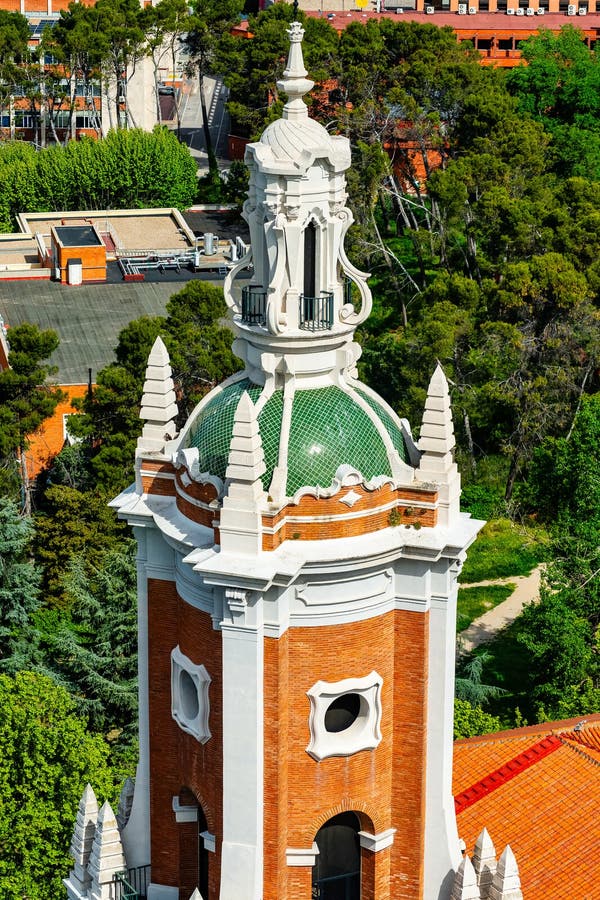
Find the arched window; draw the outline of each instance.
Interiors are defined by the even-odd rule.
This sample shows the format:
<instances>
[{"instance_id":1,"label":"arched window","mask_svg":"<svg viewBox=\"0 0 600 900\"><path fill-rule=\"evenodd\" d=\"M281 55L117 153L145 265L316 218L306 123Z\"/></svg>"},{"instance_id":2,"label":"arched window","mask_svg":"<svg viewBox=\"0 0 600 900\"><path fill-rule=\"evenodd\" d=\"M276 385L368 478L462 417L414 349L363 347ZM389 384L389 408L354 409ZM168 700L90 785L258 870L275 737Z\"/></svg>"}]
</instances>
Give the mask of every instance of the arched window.
<instances>
[{"instance_id":1,"label":"arched window","mask_svg":"<svg viewBox=\"0 0 600 900\"><path fill-rule=\"evenodd\" d=\"M317 293L316 250L317 252L317 226L314 221L310 221L304 231L304 284L303 291L305 298L315 298Z\"/></svg>"},{"instance_id":2,"label":"arched window","mask_svg":"<svg viewBox=\"0 0 600 900\"><path fill-rule=\"evenodd\" d=\"M359 836L360 824L355 812L345 812L331 818L319 830L315 839L319 851L313 868L312 889L312 900L360 900L360 855Z\"/></svg>"}]
</instances>

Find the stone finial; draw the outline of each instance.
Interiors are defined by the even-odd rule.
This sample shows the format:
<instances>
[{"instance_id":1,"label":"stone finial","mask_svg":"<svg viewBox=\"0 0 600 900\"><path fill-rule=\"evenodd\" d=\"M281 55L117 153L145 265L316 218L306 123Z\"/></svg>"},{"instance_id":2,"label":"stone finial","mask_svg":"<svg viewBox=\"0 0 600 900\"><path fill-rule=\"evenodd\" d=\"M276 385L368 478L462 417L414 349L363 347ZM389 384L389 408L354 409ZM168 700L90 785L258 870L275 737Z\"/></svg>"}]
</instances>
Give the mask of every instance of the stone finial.
<instances>
[{"instance_id":1,"label":"stone finial","mask_svg":"<svg viewBox=\"0 0 600 900\"><path fill-rule=\"evenodd\" d=\"M487 900L492 882L497 866L496 853L494 845L486 828L484 827L475 844L473 856L473 866L476 873L479 887L481 900Z\"/></svg>"},{"instance_id":2,"label":"stone finial","mask_svg":"<svg viewBox=\"0 0 600 900\"><path fill-rule=\"evenodd\" d=\"M234 418L233 430L226 473L226 494L223 500L220 522L221 549L245 553L258 553L262 548L262 522L260 509L264 495L261 477L266 469L262 444L256 410L247 392L245 390L239 401Z\"/></svg>"},{"instance_id":3,"label":"stone finial","mask_svg":"<svg viewBox=\"0 0 600 900\"><path fill-rule=\"evenodd\" d=\"M116 817L120 833L125 828L130 816L133 803L135 787L134 781L131 777L127 777L123 785L120 793Z\"/></svg>"},{"instance_id":4,"label":"stone finial","mask_svg":"<svg viewBox=\"0 0 600 900\"><path fill-rule=\"evenodd\" d=\"M88 872L91 879L91 885L89 893L90 900L112 900L114 893L114 887L111 883L116 873L122 871L126 868L126 864L116 819L110 804L106 801L99 812L96 830L88 865Z\"/></svg>"},{"instance_id":5,"label":"stone finial","mask_svg":"<svg viewBox=\"0 0 600 900\"><path fill-rule=\"evenodd\" d=\"M523 896L521 888L518 866L510 845L507 845L498 862L496 872L493 878L489 893L489 900L523 900Z\"/></svg>"},{"instance_id":6,"label":"stone finial","mask_svg":"<svg viewBox=\"0 0 600 900\"><path fill-rule=\"evenodd\" d=\"M422 453L419 466L415 473L417 480L439 484L438 524L449 525L459 511L460 478L453 456L455 442L450 399L447 380L439 362L429 384L418 445Z\"/></svg>"},{"instance_id":7,"label":"stone finial","mask_svg":"<svg viewBox=\"0 0 600 900\"><path fill-rule=\"evenodd\" d=\"M163 449L165 442L172 439L176 434L175 420L178 414L174 385L168 352L162 339L158 335L149 355L140 413L140 418L146 421L141 435L138 441L138 449L142 451L159 451Z\"/></svg>"},{"instance_id":8,"label":"stone finial","mask_svg":"<svg viewBox=\"0 0 600 900\"><path fill-rule=\"evenodd\" d=\"M302 41L304 34L304 30L299 22L292 22L287 32L290 40L290 46L286 68L283 73L283 78L277 82L278 88L284 91L289 98L283 109L282 115L283 119L297 119L308 118L308 111L302 97L313 88L314 82L306 78L307 72L304 65L302 50Z\"/></svg>"},{"instance_id":9,"label":"stone finial","mask_svg":"<svg viewBox=\"0 0 600 900\"><path fill-rule=\"evenodd\" d=\"M450 900L480 900L480 896L476 874L469 856L465 854L457 870L455 877Z\"/></svg>"},{"instance_id":10,"label":"stone finial","mask_svg":"<svg viewBox=\"0 0 600 900\"><path fill-rule=\"evenodd\" d=\"M98 816L98 802L91 786L88 782L79 803L70 850L70 854L74 861L74 866L65 882L68 897L72 900L86 894L91 881L87 868L95 835Z\"/></svg>"}]
</instances>

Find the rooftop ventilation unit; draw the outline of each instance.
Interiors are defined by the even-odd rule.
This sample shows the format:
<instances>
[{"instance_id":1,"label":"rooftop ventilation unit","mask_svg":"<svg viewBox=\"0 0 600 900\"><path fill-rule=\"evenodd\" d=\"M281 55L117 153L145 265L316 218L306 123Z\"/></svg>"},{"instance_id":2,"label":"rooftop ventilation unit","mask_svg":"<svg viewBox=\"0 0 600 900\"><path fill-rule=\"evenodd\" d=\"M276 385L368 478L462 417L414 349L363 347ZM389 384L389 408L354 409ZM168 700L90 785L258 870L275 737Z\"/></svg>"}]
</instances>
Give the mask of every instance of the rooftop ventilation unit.
<instances>
[{"instance_id":1,"label":"rooftop ventilation unit","mask_svg":"<svg viewBox=\"0 0 600 900\"><path fill-rule=\"evenodd\" d=\"M506 9L506 14L509 15L514 15L515 13L515 9L511 7L510 7Z\"/></svg>"},{"instance_id":2,"label":"rooftop ventilation unit","mask_svg":"<svg viewBox=\"0 0 600 900\"><path fill-rule=\"evenodd\" d=\"M532 7L528 7L526 10L526 14L527 16L531 16L535 15L535 11Z\"/></svg>"},{"instance_id":3,"label":"rooftop ventilation unit","mask_svg":"<svg viewBox=\"0 0 600 900\"><path fill-rule=\"evenodd\" d=\"M587 7L580 7L578 10L578 15L583 16L583 15L587 15Z\"/></svg>"},{"instance_id":4,"label":"rooftop ventilation unit","mask_svg":"<svg viewBox=\"0 0 600 900\"><path fill-rule=\"evenodd\" d=\"M544 15L545 13L545 9L544 7L540 7L537 11L537 15Z\"/></svg>"},{"instance_id":5,"label":"rooftop ventilation unit","mask_svg":"<svg viewBox=\"0 0 600 900\"><path fill-rule=\"evenodd\" d=\"M572 4L569 4L567 8L567 15L570 16L575 16L577 13L577 6Z\"/></svg>"},{"instance_id":6,"label":"rooftop ventilation unit","mask_svg":"<svg viewBox=\"0 0 600 900\"><path fill-rule=\"evenodd\" d=\"M469 15L475 15L478 11L477 7L469 7L468 11Z\"/></svg>"},{"instance_id":7,"label":"rooftop ventilation unit","mask_svg":"<svg viewBox=\"0 0 600 900\"><path fill-rule=\"evenodd\" d=\"M520 7L516 9L516 15L519 16L523 16L525 13L525 9Z\"/></svg>"},{"instance_id":8,"label":"rooftop ventilation unit","mask_svg":"<svg viewBox=\"0 0 600 900\"><path fill-rule=\"evenodd\" d=\"M432 15L435 11L435 8L432 6L426 6L425 9L426 14Z\"/></svg>"},{"instance_id":9,"label":"rooftop ventilation unit","mask_svg":"<svg viewBox=\"0 0 600 900\"><path fill-rule=\"evenodd\" d=\"M467 4L463 3L459 3L458 6L458 14L461 15L466 15L467 13L467 8L468 10Z\"/></svg>"}]
</instances>

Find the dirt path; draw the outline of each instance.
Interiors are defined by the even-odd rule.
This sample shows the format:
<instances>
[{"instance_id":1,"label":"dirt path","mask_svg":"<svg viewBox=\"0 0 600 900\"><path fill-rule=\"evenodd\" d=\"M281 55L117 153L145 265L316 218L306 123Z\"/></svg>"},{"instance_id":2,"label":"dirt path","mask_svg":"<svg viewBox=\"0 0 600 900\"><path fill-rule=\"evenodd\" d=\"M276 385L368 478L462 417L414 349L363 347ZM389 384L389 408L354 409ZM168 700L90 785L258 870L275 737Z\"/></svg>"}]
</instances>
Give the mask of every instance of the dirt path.
<instances>
[{"instance_id":1,"label":"dirt path","mask_svg":"<svg viewBox=\"0 0 600 900\"><path fill-rule=\"evenodd\" d=\"M489 580L461 586L466 587L486 586L511 583L515 584L515 590L507 599L472 622L470 626L458 635L458 650L460 654L468 653L478 646L493 639L498 632L513 622L521 612L526 603L538 599L543 565L537 567L527 576L518 576Z\"/></svg>"}]
</instances>

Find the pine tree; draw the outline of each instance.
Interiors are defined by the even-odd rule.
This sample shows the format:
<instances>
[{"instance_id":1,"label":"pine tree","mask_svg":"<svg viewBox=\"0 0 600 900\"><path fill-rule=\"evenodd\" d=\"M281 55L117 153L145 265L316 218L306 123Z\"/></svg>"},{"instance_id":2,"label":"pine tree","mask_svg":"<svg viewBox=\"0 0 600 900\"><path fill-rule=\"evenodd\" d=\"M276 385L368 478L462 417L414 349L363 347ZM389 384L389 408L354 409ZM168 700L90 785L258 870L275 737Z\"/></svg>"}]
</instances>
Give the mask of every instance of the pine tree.
<instances>
[{"instance_id":1,"label":"pine tree","mask_svg":"<svg viewBox=\"0 0 600 900\"><path fill-rule=\"evenodd\" d=\"M0 668L6 671L15 671L20 668L30 668L37 658L37 633L32 623L32 617L39 605L40 570L28 556L28 550L33 531L32 519L20 515L15 502L3 497L0 501Z\"/></svg>"}]
</instances>

